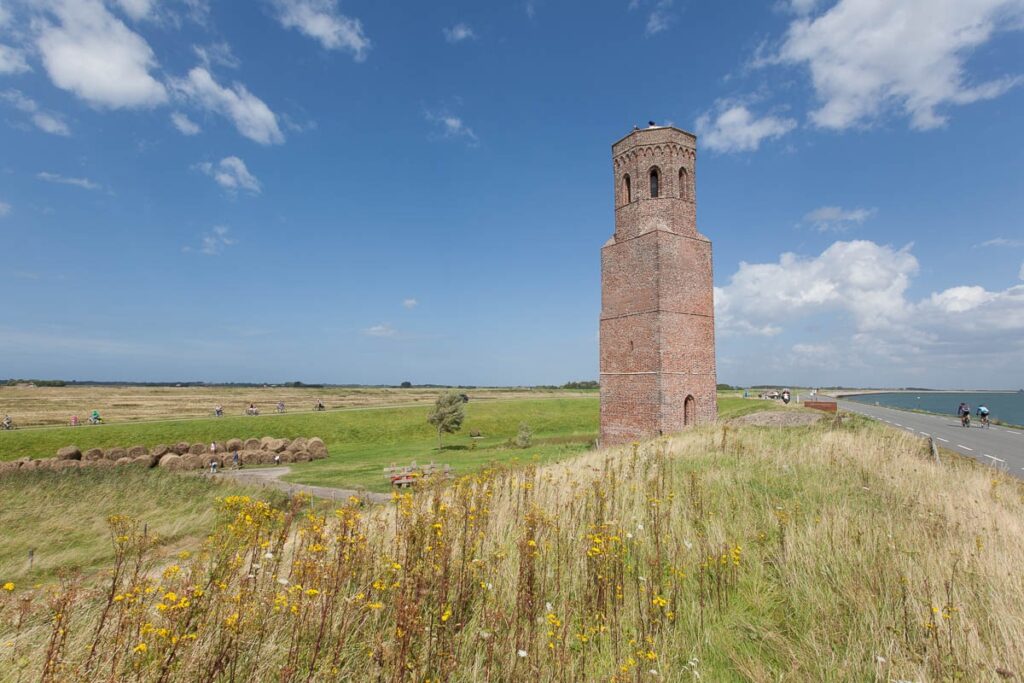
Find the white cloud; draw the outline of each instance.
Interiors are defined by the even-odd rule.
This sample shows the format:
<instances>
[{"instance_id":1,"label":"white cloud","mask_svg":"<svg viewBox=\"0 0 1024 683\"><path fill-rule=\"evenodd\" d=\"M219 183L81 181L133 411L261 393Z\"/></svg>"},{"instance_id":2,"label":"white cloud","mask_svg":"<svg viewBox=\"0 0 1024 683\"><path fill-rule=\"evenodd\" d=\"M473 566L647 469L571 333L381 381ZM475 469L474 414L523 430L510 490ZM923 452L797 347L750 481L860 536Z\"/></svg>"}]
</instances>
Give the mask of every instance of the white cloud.
<instances>
[{"instance_id":1,"label":"white cloud","mask_svg":"<svg viewBox=\"0 0 1024 683\"><path fill-rule=\"evenodd\" d=\"M70 129L59 114L41 109L36 102L14 88L0 93L0 100L4 100L20 111L28 115L34 125L41 130L48 133L63 136L70 136Z\"/></svg>"},{"instance_id":2,"label":"white cloud","mask_svg":"<svg viewBox=\"0 0 1024 683\"><path fill-rule=\"evenodd\" d=\"M891 109L903 111L914 129L929 129L944 125L947 117L938 111L942 107L998 97L1023 79L1016 74L974 84L966 73L965 62L972 52L989 41L998 28L1009 30L1024 28L1024 4L1019 0L841 0L825 12L815 17L800 17L791 23L775 61L808 67L821 106L809 115L814 125L839 130L870 123ZM810 11L816 3L794 1L794 10Z\"/></svg>"},{"instance_id":3,"label":"white cloud","mask_svg":"<svg viewBox=\"0 0 1024 683\"><path fill-rule=\"evenodd\" d=\"M1024 262L1022 262L1018 275L1020 280L1024 280Z\"/></svg>"},{"instance_id":4,"label":"white cloud","mask_svg":"<svg viewBox=\"0 0 1024 683\"><path fill-rule=\"evenodd\" d=\"M463 122L462 118L446 113L425 112L427 120L435 124L444 138L461 138L466 140L469 145L474 145L478 142L478 138L474 131Z\"/></svg>"},{"instance_id":5,"label":"white cloud","mask_svg":"<svg viewBox=\"0 0 1024 683\"><path fill-rule=\"evenodd\" d=\"M117 3L128 16L137 21L148 17L151 13L155 5L155 0L116 0Z\"/></svg>"},{"instance_id":6,"label":"white cloud","mask_svg":"<svg viewBox=\"0 0 1024 683\"><path fill-rule=\"evenodd\" d=\"M412 309L418 306L418 300L414 298L405 298L402 303L403 307L407 309Z\"/></svg>"},{"instance_id":7,"label":"white cloud","mask_svg":"<svg viewBox=\"0 0 1024 683\"><path fill-rule=\"evenodd\" d=\"M261 185L257 178L251 174L242 160L235 156L230 156L220 160L217 164L205 162L196 165L197 169L213 178L222 187L232 192L242 189L254 194L261 193Z\"/></svg>"},{"instance_id":8,"label":"white cloud","mask_svg":"<svg viewBox=\"0 0 1024 683\"><path fill-rule=\"evenodd\" d=\"M36 42L48 74L56 86L74 93L94 106L114 108L153 107L167 101L166 88L149 73L157 64L154 54L148 43L107 10L100 0L57 0L48 6L60 24L42 21Z\"/></svg>"},{"instance_id":9,"label":"white cloud","mask_svg":"<svg viewBox=\"0 0 1024 683\"><path fill-rule=\"evenodd\" d=\"M364 335L375 337L394 337L398 331L388 324L386 323L382 323L366 328L361 331Z\"/></svg>"},{"instance_id":10,"label":"white cloud","mask_svg":"<svg viewBox=\"0 0 1024 683\"><path fill-rule=\"evenodd\" d=\"M221 253L225 247L235 244L236 242L233 238L229 237L229 228L225 226L215 226L211 232L202 236L200 252L206 255L217 255Z\"/></svg>"},{"instance_id":11,"label":"white cloud","mask_svg":"<svg viewBox=\"0 0 1024 683\"><path fill-rule=\"evenodd\" d=\"M720 101L717 106L717 112L714 116L708 111L696 120L696 129L703 145L709 149L722 152L756 151L763 140L778 138L792 131L797 126L796 121L790 118L782 118L770 115L758 118L743 104Z\"/></svg>"},{"instance_id":12,"label":"white cloud","mask_svg":"<svg viewBox=\"0 0 1024 683\"><path fill-rule=\"evenodd\" d=\"M10 213L11 209L11 204L1 201L0 202L0 217L6 216Z\"/></svg>"},{"instance_id":13,"label":"white cloud","mask_svg":"<svg viewBox=\"0 0 1024 683\"><path fill-rule=\"evenodd\" d=\"M284 28L293 28L318 41L325 49L343 49L351 51L356 61L364 61L372 43L364 33L361 21L343 15L339 12L336 0L272 0L278 12L278 19Z\"/></svg>"},{"instance_id":14,"label":"white cloud","mask_svg":"<svg viewBox=\"0 0 1024 683\"><path fill-rule=\"evenodd\" d=\"M1024 247L1024 239L1016 239L1000 237L988 240L977 245L974 247Z\"/></svg>"},{"instance_id":15,"label":"white cloud","mask_svg":"<svg viewBox=\"0 0 1024 683\"><path fill-rule=\"evenodd\" d=\"M240 60L235 56L230 46L227 42L221 42L204 46L194 45L193 51L205 69L210 70L212 66L221 66L226 68L235 69L239 68L241 64Z\"/></svg>"},{"instance_id":16,"label":"white cloud","mask_svg":"<svg viewBox=\"0 0 1024 683\"><path fill-rule=\"evenodd\" d=\"M230 88L219 85L207 69L200 67L194 67L185 79L174 79L172 85L176 91L203 108L220 114L232 120L240 134L261 144L281 144L284 140L284 136L280 129L276 115L262 100L250 93L242 83L234 83Z\"/></svg>"},{"instance_id":17,"label":"white cloud","mask_svg":"<svg viewBox=\"0 0 1024 683\"><path fill-rule=\"evenodd\" d=\"M62 175L49 172L41 172L36 175L38 179L53 183L70 185L89 190L97 190L101 188L100 185L88 179L84 178L67 177Z\"/></svg>"},{"instance_id":18,"label":"white cloud","mask_svg":"<svg viewBox=\"0 0 1024 683\"><path fill-rule=\"evenodd\" d=\"M446 41L450 43L458 43L467 40L475 40L477 36L471 27L464 23L458 23L452 27L443 29Z\"/></svg>"},{"instance_id":19,"label":"white cloud","mask_svg":"<svg viewBox=\"0 0 1024 683\"><path fill-rule=\"evenodd\" d=\"M1024 361L1024 283L996 292L977 285L953 286L913 301L906 294L920 266L908 247L897 249L867 241L838 241L817 256L803 257L784 253L776 263L742 264L725 287L715 289L717 328L726 347L746 336L812 335L787 348L785 359L765 348L771 342L762 339L749 359L748 373L780 368L799 374L805 366L826 367L849 373L843 382L900 384L916 376L930 376L933 383L946 383L939 377L976 377L981 366L994 382ZM802 375L804 381L827 381L820 375ZM735 355L725 350L733 367L739 363ZM979 367L979 355L987 357Z\"/></svg>"},{"instance_id":20,"label":"white cloud","mask_svg":"<svg viewBox=\"0 0 1024 683\"><path fill-rule=\"evenodd\" d=\"M0 74L16 74L26 72L30 70L23 51L6 45L0 44Z\"/></svg>"},{"instance_id":21,"label":"white cloud","mask_svg":"<svg viewBox=\"0 0 1024 683\"><path fill-rule=\"evenodd\" d=\"M861 224L875 213L875 209L867 209L863 208L847 209L836 206L824 206L807 213L802 220L820 232L826 232L830 231L839 232L845 231L853 224Z\"/></svg>"},{"instance_id":22,"label":"white cloud","mask_svg":"<svg viewBox=\"0 0 1024 683\"><path fill-rule=\"evenodd\" d=\"M201 130L200 126L191 120L186 114L179 112L173 112L170 117L174 126L184 135L189 136L198 134Z\"/></svg>"}]
</instances>

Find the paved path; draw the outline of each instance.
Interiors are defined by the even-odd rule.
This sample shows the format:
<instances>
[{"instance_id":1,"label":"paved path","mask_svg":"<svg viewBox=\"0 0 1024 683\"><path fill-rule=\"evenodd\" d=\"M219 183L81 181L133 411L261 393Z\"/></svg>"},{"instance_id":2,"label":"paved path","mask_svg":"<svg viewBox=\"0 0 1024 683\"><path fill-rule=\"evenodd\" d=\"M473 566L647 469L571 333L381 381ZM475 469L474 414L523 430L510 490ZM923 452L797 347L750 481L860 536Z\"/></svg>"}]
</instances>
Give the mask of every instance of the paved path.
<instances>
[{"instance_id":1,"label":"paved path","mask_svg":"<svg viewBox=\"0 0 1024 683\"><path fill-rule=\"evenodd\" d=\"M379 493L308 485L282 481L281 478L289 473L291 469L286 466L276 467L238 470L224 469L214 476L223 476L232 478L246 484L261 486L270 486L291 494L300 493L306 493L316 497L344 502L351 496L356 496L374 502L386 502L390 500L390 495Z\"/></svg>"},{"instance_id":2,"label":"paved path","mask_svg":"<svg viewBox=\"0 0 1024 683\"><path fill-rule=\"evenodd\" d=\"M973 415L970 429L962 427L958 418L952 414L947 416L917 413L850 401L838 400L839 408L874 418L889 424L895 428L918 434L923 437L933 436L938 446L951 450L1005 470L1019 477L1024 477L1024 430L1006 428L996 425L984 429Z\"/></svg>"}]
</instances>

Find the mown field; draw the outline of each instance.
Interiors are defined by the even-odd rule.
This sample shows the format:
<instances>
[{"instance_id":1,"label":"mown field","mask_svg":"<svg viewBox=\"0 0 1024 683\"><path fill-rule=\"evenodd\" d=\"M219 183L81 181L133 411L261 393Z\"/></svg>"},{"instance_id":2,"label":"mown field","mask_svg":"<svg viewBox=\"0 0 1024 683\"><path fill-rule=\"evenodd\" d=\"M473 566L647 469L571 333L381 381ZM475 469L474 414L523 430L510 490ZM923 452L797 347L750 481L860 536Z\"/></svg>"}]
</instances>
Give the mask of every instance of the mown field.
<instances>
[{"instance_id":1,"label":"mown field","mask_svg":"<svg viewBox=\"0 0 1024 683\"><path fill-rule=\"evenodd\" d=\"M436 462L449 464L457 472L467 472L495 461L551 462L591 449L598 432L598 398L594 396L474 401L466 403L466 419L459 434L446 435L444 451L437 451L436 434L426 420L428 406L342 410L322 413L293 413L128 423L114 423L97 426L56 427L0 432L0 460L51 456L61 447L73 444L82 448L167 444L182 441L195 443L264 436L287 438L319 436L325 441L331 457L312 463L295 465L287 480L317 485L385 491L388 487L382 468L395 464ZM722 396L719 403L723 420L765 408L780 408L777 403ZM509 445L523 422L534 431L533 445L523 450ZM471 438L472 432L480 432L481 438Z\"/></svg>"},{"instance_id":2,"label":"mown field","mask_svg":"<svg viewBox=\"0 0 1024 683\"><path fill-rule=\"evenodd\" d=\"M354 500L331 510L231 496L211 506L208 538L181 548L181 556L153 555L140 524L119 518L109 540L116 551L106 573L80 578L69 576L43 590L0 575L0 681L64 678L79 680L480 681L1006 681L1024 672L1024 575L1013 569L1024 564L1024 494L1018 481L968 460L948 459L936 465L921 439L853 418L790 428L710 426L632 447L594 451L549 465L485 469L443 488L419 490L384 506L366 508Z\"/></svg>"},{"instance_id":3,"label":"mown field","mask_svg":"<svg viewBox=\"0 0 1024 683\"><path fill-rule=\"evenodd\" d=\"M19 427L68 425L72 415L77 415L82 423L96 409L107 423L211 417L216 405L221 405L226 416L242 416L251 402L264 414L273 413L279 401L284 402L287 413L311 412L317 401L322 400L328 410L431 403L440 390L424 388L349 388L339 387L315 388L260 387L248 388L210 386L198 387L80 386L54 387L0 386L0 415L9 414ZM547 397L551 396L572 397L594 396L597 392L517 388L477 388L462 390L475 401Z\"/></svg>"}]
</instances>

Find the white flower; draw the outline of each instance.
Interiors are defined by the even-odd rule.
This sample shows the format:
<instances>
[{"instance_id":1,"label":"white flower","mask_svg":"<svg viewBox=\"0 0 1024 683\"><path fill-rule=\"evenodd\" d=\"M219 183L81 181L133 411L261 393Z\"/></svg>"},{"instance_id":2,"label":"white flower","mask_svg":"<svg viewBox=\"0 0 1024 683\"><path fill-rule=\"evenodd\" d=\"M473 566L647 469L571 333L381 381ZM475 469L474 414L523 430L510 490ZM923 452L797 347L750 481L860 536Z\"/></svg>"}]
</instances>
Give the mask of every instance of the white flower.
<instances>
[{"instance_id":1,"label":"white flower","mask_svg":"<svg viewBox=\"0 0 1024 683\"><path fill-rule=\"evenodd\" d=\"M684 540L684 544L685 546L688 550L692 549L693 545L689 540Z\"/></svg>"},{"instance_id":2,"label":"white flower","mask_svg":"<svg viewBox=\"0 0 1024 683\"><path fill-rule=\"evenodd\" d=\"M627 540L631 540L633 538L633 534L631 532L627 532L625 536Z\"/></svg>"},{"instance_id":3,"label":"white flower","mask_svg":"<svg viewBox=\"0 0 1024 683\"><path fill-rule=\"evenodd\" d=\"M879 655L876 655L875 659L878 664L885 664L886 660L887 659Z\"/></svg>"},{"instance_id":4,"label":"white flower","mask_svg":"<svg viewBox=\"0 0 1024 683\"><path fill-rule=\"evenodd\" d=\"M545 603L545 609L548 613L553 612L553 608L552 603L549 602Z\"/></svg>"},{"instance_id":5,"label":"white flower","mask_svg":"<svg viewBox=\"0 0 1024 683\"><path fill-rule=\"evenodd\" d=\"M289 582L286 578L280 578L277 580L280 585L286 586L290 583Z\"/></svg>"},{"instance_id":6,"label":"white flower","mask_svg":"<svg viewBox=\"0 0 1024 683\"><path fill-rule=\"evenodd\" d=\"M517 651L517 655L521 658L526 658L528 655L527 651L521 649Z\"/></svg>"},{"instance_id":7,"label":"white flower","mask_svg":"<svg viewBox=\"0 0 1024 683\"><path fill-rule=\"evenodd\" d=\"M264 554L265 559L273 559L273 553L268 551L265 555Z\"/></svg>"},{"instance_id":8,"label":"white flower","mask_svg":"<svg viewBox=\"0 0 1024 683\"><path fill-rule=\"evenodd\" d=\"M642 531L644 530L644 526L642 523L638 523L636 527L637 531Z\"/></svg>"}]
</instances>

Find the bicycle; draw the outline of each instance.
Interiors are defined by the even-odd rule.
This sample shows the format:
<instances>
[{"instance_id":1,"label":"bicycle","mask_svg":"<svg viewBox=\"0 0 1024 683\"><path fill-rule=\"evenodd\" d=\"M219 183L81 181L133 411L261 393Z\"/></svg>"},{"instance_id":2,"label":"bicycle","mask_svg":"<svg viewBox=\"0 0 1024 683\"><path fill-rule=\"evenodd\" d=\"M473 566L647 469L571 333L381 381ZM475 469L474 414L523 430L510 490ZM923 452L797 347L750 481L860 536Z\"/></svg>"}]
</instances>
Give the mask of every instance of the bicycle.
<instances>
[{"instance_id":1,"label":"bicycle","mask_svg":"<svg viewBox=\"0 0 1024 683\"><path fill-rule=\"evenodd\" d=\"M971 419L970 414L966 413L961 416L961 423L962 427L970 428Z\"/></svg>"},{"instance_id":2,"label":"bicycle","mask_svg":"<svg viewBox=\"0 0 1024 683\"><path fill-rule=\"evenodd\" d=\"M980 417L980 422L983 428L990 428L991 423L987 414L982 414Z\"/></svg>"}]
</instances>

